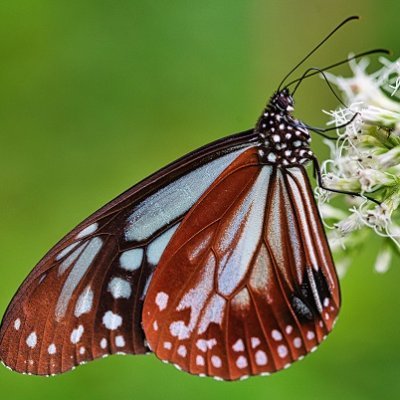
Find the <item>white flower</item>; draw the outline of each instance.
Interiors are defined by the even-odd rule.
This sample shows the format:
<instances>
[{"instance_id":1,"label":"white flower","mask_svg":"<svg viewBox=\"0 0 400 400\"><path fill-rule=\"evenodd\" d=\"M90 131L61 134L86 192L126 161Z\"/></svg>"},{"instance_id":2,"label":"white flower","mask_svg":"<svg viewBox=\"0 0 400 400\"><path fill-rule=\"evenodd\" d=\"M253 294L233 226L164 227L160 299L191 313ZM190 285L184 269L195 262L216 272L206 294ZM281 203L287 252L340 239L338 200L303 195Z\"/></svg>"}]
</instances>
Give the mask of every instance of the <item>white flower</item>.
<instances>
[{"instance_id":1,"label":"white flower","mask_svg":"<svg viewBox=\"0 0 400 400\"><path fill-rule=\"evenodd\" d=\"M393 74L397 75L394 79L395 83L400 76L399 62L391 62L382 56L379 61L384 65L381 69L371 74L367 74L366 70L370 62L365 58L358 62L355 60L348 61L354 76L347 78L328 74L333 83L335 83L345 96L345 103L360 103L367 107L376 107L388 111L395 111L400 112L400 105L395 102L384 93L382 89L389 88L393 89L389 79Z\"/></svg>"},{"instance_id":2,"label":"white flower","mask_svg":"<svg viewBox=\"0 0 400 400\"><path fill-rule=\"evenodd\" d=\"M376 156L376 159L379 164L380 167L386 169L400 164L400 146L391 149Z\"/></svg>"},{"instance_id":3,"label":"white flower","mask_svg":"<svg viewBox=\"0 0 400 400\"><path fill-rule=\"evenodd\" d=\"M384 232L388 235L388 228L390 224L391 220L391 212L386 205L383 203L379 205L372 209L368 209L362 210L362 206L358 211L359 216L363 223L369 227L373 228L377 233Z\"/></svg>"},{"instance_id":4,"label":"white flower","mask_svg":"<svg viewBox=\"0 0 400 400\"><path fill-rule=\"evenodd\" d=\"M386 175L386 174L378 170L371 168L367 168L363 169L359 169L357 174L361 187L361 192L371 192L377 189L382 185L390 183L392 181Z\"/></svg>"},{"instance_id":5,"label":"white flower","mask_svg":"<svg viewBox=\"0 0 400 400\"><path fill-rule=\"evenodd\" d=\"M393 93L392 91L391 96L394 96L399 89L400 87L400 77L399 75L396 79L394 84L389 84L389 88L393 89ZM400 76L400 62L397 62L396 64L398 73Z\"/></svg>"},{"instance_id":6,"label":"white flower","mask_svg":"<svg viewBox=\"0 0 400 400\"><path fill-rule=\"evenodd\" d=\"M354 211L353 209L354 213L350 215L343 219L339 222L335 224L335 227L340 234L341 236L345 236L352 232L357 230L361 228L363 225L363 219L360 213Z\"/></svg>"},{"instance_id":7,"label":"white flower","mask_svg":"<svg viewBox=\"0 0 400 400\"><path fill-rule=\"evenodd\" d=\"M329 74L329 79L342 91L344 99L349 107L324 112L331 117L330 125L336 126L346 124L345 128L338 131L338 140L334 143L326 141L332 156L321 165L321 175L325 188L337 190L358 193L360 197L355 197L340 195L347 200L347 212L329 204L333 198L337 199L339 195L319 188L315 191L324 224L333 230L327 234L332 250L339 259L342 271L346 270L351 259L350 253L368 242L376 234L382 242L381 250L375 262L375 271L382 272L387 270L392 259L394 249L400 249L400 100L400 62L393 62L381 57L382 68L370 74L366 71L369 62L364 59L359 62L349 61L354 75L346 78Z\"/></svg>"}]
</instances>

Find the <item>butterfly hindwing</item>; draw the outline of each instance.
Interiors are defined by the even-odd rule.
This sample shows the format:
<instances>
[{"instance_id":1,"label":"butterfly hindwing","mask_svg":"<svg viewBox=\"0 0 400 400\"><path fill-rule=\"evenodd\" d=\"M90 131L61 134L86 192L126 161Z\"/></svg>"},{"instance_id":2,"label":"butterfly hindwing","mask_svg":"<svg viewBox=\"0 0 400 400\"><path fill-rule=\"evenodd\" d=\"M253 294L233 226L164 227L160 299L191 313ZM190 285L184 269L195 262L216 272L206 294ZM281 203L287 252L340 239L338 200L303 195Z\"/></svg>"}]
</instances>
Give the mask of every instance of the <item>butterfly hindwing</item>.
<instances>
[{"instance_id":1,"label":"butterfly hindwing","mask_svg":"<svg viewBox=\"0 0 400 400\"><path fill-rule=\"evenodd\" d=\"M280 370L314 350L331 330L340 306L340 296L337 278L308 180L303 167L282 168L260 164L253 149L248 149L218 179L182 221L163 256L151 282L143 308L143 325L149 345L159 358L170 362L191 373L230 380L238 379L249 375L266 374Z\"/></svg>"},{"instance_id":2,"label":"butterfly hindwing","mask_svg":"<svg viewBox=\"0 0 400 400\"><path fill-rule=\"evenodd\" d=\"M141 354L148 351L141 323L141 314L144 297L152 275L166 246L185 215L212 183L247 147L251 147L253 133L249 131L211 144L177 161L129 190L91 216L60 241L38 264L21 286L8 308L2 322L0 333L0 358L7 367L20 372L42 375L59 374L80 364L112 353Z\"/></svg>"}]
</instances>

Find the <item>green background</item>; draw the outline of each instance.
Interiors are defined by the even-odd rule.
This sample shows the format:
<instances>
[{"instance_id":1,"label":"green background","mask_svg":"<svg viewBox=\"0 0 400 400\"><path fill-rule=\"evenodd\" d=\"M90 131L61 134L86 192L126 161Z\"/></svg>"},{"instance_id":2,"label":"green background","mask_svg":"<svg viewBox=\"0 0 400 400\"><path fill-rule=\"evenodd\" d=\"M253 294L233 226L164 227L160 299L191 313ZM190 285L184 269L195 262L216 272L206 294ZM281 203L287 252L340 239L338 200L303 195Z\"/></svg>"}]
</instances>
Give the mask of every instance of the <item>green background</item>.
<instances>
[{"instance_id":1,"label":"green background","mask_svg":"<svg viewBox=\"0 0 400 400\"><path fill-rule=\"evenodd\" d=\"M224 135L252 127L263 105L285 73L329 30L342 19L352 14L360 14L363 18L344 29L311 60L309 66L321 66L340 60L350 52L388 46L399 57L399 27L400 3L396 1L251 1L247 0L157 1L87 1L3 0L0 4L0 311L4 311L16 288L41 256L64 234L97 208L145 176L192 149ZM387 274L380 276L373 272L372 263L377 244L371 243L371 252L361 253L342 282L343 306L338 324L329 339L311 356L287 370L266 378L256 377L243 382L223 383L191 376L161 363L153 357L113 357L88 364L71 373L53 378L26 377L0 368L0 397L16 399L221 399L391 399L400 397L400 334L399 294L400 268L395 263ZM296 115L311 124L322 125L326 119L321 110L335 106L335 100L320 79L311 79L298 91ZM321 159L328 154L317 137L312 146Z\"/></svg>"}]
</instances>

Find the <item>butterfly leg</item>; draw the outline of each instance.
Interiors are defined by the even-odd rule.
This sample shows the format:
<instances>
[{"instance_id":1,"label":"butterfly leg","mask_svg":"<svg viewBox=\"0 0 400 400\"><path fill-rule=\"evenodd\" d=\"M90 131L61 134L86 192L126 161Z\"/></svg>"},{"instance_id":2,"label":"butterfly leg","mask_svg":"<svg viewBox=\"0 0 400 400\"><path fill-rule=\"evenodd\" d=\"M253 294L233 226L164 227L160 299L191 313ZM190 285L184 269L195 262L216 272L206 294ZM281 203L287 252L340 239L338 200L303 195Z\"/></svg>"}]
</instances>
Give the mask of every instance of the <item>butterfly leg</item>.
<instances>
[{"instance_id":1,"label":"butterfly leg","mask_svg":"<svg viewBox=\"0 0 400 400\"><path fill-rule=\"evenodd\" d=\"M314 178L316 178L319 187L327 191L354 196L365 198L379 205L381 204L379 201L371 197L364 195L360 193L348 191L338 190L326 187L323 183L320 167L318 161L315 156L312 159L314 171Z\"/></svg>"}]
</instances>

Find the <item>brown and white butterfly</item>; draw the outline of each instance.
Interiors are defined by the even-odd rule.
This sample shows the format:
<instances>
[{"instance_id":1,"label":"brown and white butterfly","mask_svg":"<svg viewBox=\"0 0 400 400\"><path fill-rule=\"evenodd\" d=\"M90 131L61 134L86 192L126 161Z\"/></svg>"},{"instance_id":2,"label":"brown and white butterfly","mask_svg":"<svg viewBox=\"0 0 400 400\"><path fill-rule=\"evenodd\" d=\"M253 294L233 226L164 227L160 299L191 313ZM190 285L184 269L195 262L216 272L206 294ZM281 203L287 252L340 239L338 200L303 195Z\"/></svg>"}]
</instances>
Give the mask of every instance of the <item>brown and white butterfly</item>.
<instances>
[{"instance_id":1,"label":"brown and white butterfly","mask_svg":"<svg viewBox=\"0 0 400 400\"><path fill-rule=\"evenodd\" d=\"M6 366L18 372L41 375L59 374L85 362L110 354L141 354L151 351L158 357L194 374L229 380L278 371L316 349L332 329L340 307L340 289L331 255L304 166L315 157L309 147L310 135L305 125L293 117L293 98L286 86L272 96L254 129L219 140L183 157L130 189L86 219L49 251L22 284L5 313L0 330L0 359Z\"/></svg>"},{"instance_id":2,"label":"brown and white butterfly","mask_svg":"<svg viewBox=\"0 0 400 400\"><path fill-rule=\"evenodd\" d=\"M339 286L332 260L304 166L313 156L309 148L310 137L306 128L291 116L294 101L286 88L274 95L254 129L220 140L186 156L135 186L101 209L73 230L44 257L24 282L12 301L3 320L0 333L0 359L14 371L43 375L58 374L84 362L113 353L143 354L151 349L159 358L170 362L191 373L231 380L246 376L278 371L315 349L331 330L340 306Z\"/></svg>"}]
</instances>

